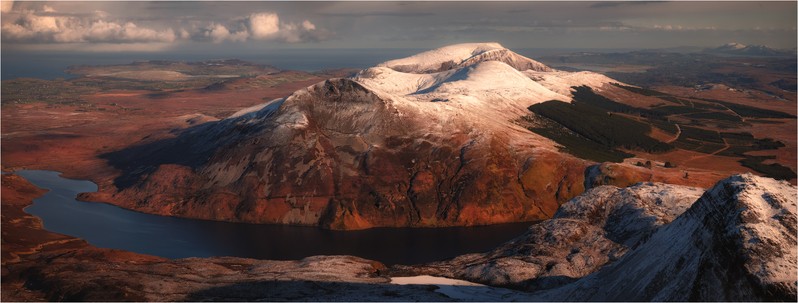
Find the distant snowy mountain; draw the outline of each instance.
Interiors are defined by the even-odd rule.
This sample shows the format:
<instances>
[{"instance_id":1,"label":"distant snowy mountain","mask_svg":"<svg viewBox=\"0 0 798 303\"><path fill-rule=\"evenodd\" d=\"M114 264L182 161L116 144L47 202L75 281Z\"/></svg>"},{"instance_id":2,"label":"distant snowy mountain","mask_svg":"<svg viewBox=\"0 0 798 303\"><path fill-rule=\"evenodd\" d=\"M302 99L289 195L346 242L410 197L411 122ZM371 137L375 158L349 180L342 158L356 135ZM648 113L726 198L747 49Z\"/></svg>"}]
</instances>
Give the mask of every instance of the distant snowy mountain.
<instances>
[{"instance_id":1,"label":"distant snowy mountain","mask_svg":"<svg viewBox=\"0 0 798 303\"><path fill-rule=\"evenodd\" d=\"M588 86L599 92L614 80L597 73L556 71L536 61L517 54L496 43L472 43L447 46L405 58L389 61L361 71L350 78L329 79L288 96L240 111L221 121L203 124L185 132L173 140L146 145L109 155L110 161L125 172L117 181L118 192L111 193L122 205L147 212L230 221L316 225L339 229L357 229L378 226L453 226L537 220L550 217L561 203L583 191L582 178L587 162L559 152L555 144L514 122L528 113L528 106L553 99L571 102L571 86ZM163 182L178 182L178 186L163 186Z\"/></svg>"},{"instance_id":2,"label":"distant snowy mountain","mask_svg":"<svg viewBox=\"0 0 798 303\"><path fill-rule=\"evenodd\" d=\"M705 49L704 52L720 54L747 56L786 56L795 55L795 53L788 51L775 49L762 45L746 45L734 42L717 47Z\"/></svg>"}]
</instances>

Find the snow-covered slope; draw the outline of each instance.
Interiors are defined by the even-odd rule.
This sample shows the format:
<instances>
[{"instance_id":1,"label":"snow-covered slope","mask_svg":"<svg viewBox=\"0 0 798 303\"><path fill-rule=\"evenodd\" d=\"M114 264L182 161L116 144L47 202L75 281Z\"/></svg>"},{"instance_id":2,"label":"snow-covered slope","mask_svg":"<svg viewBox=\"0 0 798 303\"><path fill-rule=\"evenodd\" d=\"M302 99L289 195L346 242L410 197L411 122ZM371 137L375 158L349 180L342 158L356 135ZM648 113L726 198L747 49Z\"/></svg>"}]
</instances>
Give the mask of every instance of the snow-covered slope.
<instances>
[{"instance_id":1,"label":"snow-covered slope","mask_svg":"<svg viewBox=\"0 0 798 303\"><path fill-rule=\"evenodd\" d=\"M526 234L511 241L488 253L466 255L447 261L412 267L398 266L396 270L404 274L426 274L466 280L494 286L511 286L534 292L522 300L533 301L795 301L798 269L796 203L798 193L795 187L786 182L749 174L730 176L705 192L699 189L665 184L643 183L626 188L607 186L596 187L563 205L554 218L532 226Z\"/></svg>"},{"instance_id":2,"label":"snow-covered slope","mask_svg":"<svg viewBox=\"0 0 798 303\"><path fill-rule=\"evenodd\" d=\"M605 85L617 81L600 74L589 72L574 73L554 70L536 61L519 55L495 43L468 43L448 46L418 54L410 57L388 61L358 73L352 79L373 91L383 93L396 105L419 109L420 115L433 116L425 118L437 121L446 121L445 116L456 115L470 121L483 119L502 122L499 128L508 128L507 122L525 114L529 106L543 101L556 100L571 102L571 87L586 85L599 91Z\"/></svg>"},{"instance_id":3,"label":"snow-covered slope","mask_svg":"<svg viewBox=\"0 0 798 303\"><path fill-rule=\"evenodd\" d=\"M577 72L554 71L548 72L543 72L532 70L526 70L522 72L531 79L552 91L559 94L567 96L571 96L571 87L585 85L590 87L597 91L601 91L604 85L610 83L621 83L602 74L587 71Z\"/></svg>"},{"instance_id":4,"label":"snow-covered slope","mask_svg":"<svg viewBox=\"0 0 798 303\"><path fill-rule=\"evenodd\" d=\"M633 248L646 238L658 227L669 223L688 208L705 191L700 188L657 183L640 183L627 188L619 188L612 186L603 186L592 189L562 205L553 218L567 218L583 220L604 230L607 238L626 247Z\"/></svg>"},{"instance_id":5,"label":"snow-covered slope","mask_svg":"<svg viewBox=\"0 0 798 303\"><path fill-rule=\"evenodd\" d=\"M449 70L471 65L478 62L489 61L500 61L513 67L518 70L525 70L530 69L538 71L551 71L551 69L543 64L534 60L524 57L513 52L494 42L495 43L466 43L447 46L424 52L405 58L388 61L378 65L390 68L400 72L415 73L431 73Z\"/></svg>"},{"instance_id":6,"label":"snow-covered slope","mask_svg":"<svg viewBox=\"0 0 798 303\"><path fill-rule=\"evenodd\" d=\"M658 183L640 183L627 188L620 188L613 186L602 186L591 189L561 206L553 218L532 226L525 234L487 253L466 255L451 260L424 266L421 273L439 275L493 285L522 287L528 290L550 289L592 273L622 256L663 225L668 223L685 210L703 193L703 189Z\"/></svg>"},{"instance_id":7,"label":"snow-covered slope","mask_svg":"<svg viewBox=\"0 0 798 303\"><path fill-rule=\"evenodd\" d=\"M470 66L429 74L415 74L399 72L385 67L378 67L365 70L356 75L353 80L376 92L385 93L394 105L404 107L409 111L418 111L417 115L426 115L430 119L437 120L449 116L461 116L460 119L472 122L484 118L502 122L500 128L507 127L509 121L525 114L528 106L544 101L553 100L570 101L568 88L562 88L566 93L560 94L534 81L521 72L506 64L496 61L476 62Z\"/></svg>"},{"instance_id":8,"label":"snow-covered slope","mask_svg":"<svg viewBox=\"0 0 798 303\"><path fill-rule=\"evenodd\" d=\"M785 182L746 174L733 176L720 182L706 193L683 214L669 224L655 232L649 240L611 265L577 282L544 294L541 298L581 301L746 301L777 300L796 301L796 272L798 268L796 250L796 188Z\"/></svg>"},{"instance_id":9,"label":"snow-covered slope","mask_svg":"<svg viewBox=\"0 0 798 303\"><path fill-rule=\"evenodd\" d=\"M478 301L487 302L510 301L523 301L527 294L523 292L515 291L508 289L491 287L467 281L438 277L422 275L423 276L405 277L393 277L389 283L399 285L428 285L437 287L436 292L441 293L454 300L461 301Z\"/></svg>"},{"instance_id":10,"label":"snow-covered slope","mask_svg":"<svg viewBox=\"0 0 798 303\"><path fill-rule=\"evenodd\" d=\"M610 301L625 300L656 301L731 301L794 300L796 295L796 188L784 182L747 174L734 176L720 182L706 193L687 211L671 223L658 230L640 246L624 256L618 261L594 274L565 287L546 293L542 298L583 301L588 300Z\"/></svg>"},{"instance_id":11,"label":"snow-covered slope","mask_svg":"<svg viewBox=\"0 0 798 303\"><path fill-rule=\"evenodd\" d=\"M373 89L405 97L412 96L412 101L430 101L440 99L440 95L447 95L450 99L460 96L472 96L478 98L502 97L506 99L516 99L520 96L527 95L527 100L533 100L537 102L554 99L570 102L570 86L587 85L599 91L603 85L617 81L600 74L589 72L574 73L554 70L541 63L517 54L496 43L469 43L448 46L418 54L410 57L388 61L360 72L353 79Z\"/></svg>"}]
</instances>

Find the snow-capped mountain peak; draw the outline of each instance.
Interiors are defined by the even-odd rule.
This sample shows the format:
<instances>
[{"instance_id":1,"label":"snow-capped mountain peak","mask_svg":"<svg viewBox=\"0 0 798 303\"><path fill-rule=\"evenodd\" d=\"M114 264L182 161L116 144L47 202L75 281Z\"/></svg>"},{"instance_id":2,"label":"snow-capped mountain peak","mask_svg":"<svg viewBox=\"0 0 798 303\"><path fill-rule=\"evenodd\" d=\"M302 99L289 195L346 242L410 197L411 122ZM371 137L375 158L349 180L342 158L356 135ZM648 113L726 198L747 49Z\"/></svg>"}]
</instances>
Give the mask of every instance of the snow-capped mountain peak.
<instances>
[{"instance_id":1,"label":"snow-capped mountain peak","mask_svg":"<svg viewBox=\"0 0 798 303\"><path fill-rule=\"evenodd\" d=\"M420 53L409 57L398 59L388 61L378 65L390 68L397 71L409 73L434 73L472 65L480 62L489 61L501 61L521 71L532 69L538 71L552 71L552 69L541 63L513 52L505 48L498 43L492 42L490 43L467 43L451 45Z\"/></svg>"},{"instance_id":2,"label":"snow-capped mountain peak","mask_svg":"<svg viewBox=\"0 0 798 303\"><path fill-rule=\"evenodd\" d=\"M553 213L566 196L577 194L571 184L582 184L584 160L560 153L556 143L532 132L518 123L518 119L529 114L530 105L555 99L567 102L571 100L570 87L586 85L598 90L614 80L596 73L555 71L538 62L515 53L496 43L472 43L447 46L366 69L351 77L329 79L296 91L289 96L239 111L225 119L193 128L180 134L180 139L153 146L152 152L135 152L145 160L134 159L130 162L152 161L159 164L161 151L184 150L189 142L191 151L190 160L197 168L185 174L190 186L164 189L156 182L135 177L139 186L125 187L118 196L133 201L147 199L150 209L201 218L232 218L247 222L313 225L337 229L360 229L378 226L436 226L469 225L537 220ZM195 196L172 212L171 200L149 199L152 192L163 192L183 196L198 188L208 189L208 195ZM166 179L171 170L164 169L150 172ZM525 177L533 174L546 174L545 178ZM557 161L557 167L545 165L549 161ZM134 176L145 169L129 172Z\"/></svg>"},{"instance_id":3,"label":"snow-capped mountain peak","mask_svg":"<svg viewBox=\"0 0 798 303\"><path fill-rule=\"evenodd\" d=\"M729 55L754 56L790 56L794 55L794 52L776 49L763 45L748 45L732 42L713 48L705 49L705 52L715 53Z\"/></svg>"},{"instance_id":4,"label":"snow-capped mountain peak","mask_svg":"<svg viewBox=\"0 0 798 303\"><path fill-rule=\"evenodd\" d=\"M728 43L722 46L722 48L729 49L742 49L747 47L746 45L735 42L730 42L732 43Z\"/></svg>"},{"instance_id":5,"label":"snow-capped mountain peak","mask_svg":"<svg viewBox=\"0 0 798 303\"><path fill-rule=\"evenodd\" d=\"M588 72L574 73L553 70L546 65L513 52L497 43L467 43L447 46L424 52L405 58L388 61L371 68L362 71L351 79L372 90L381 92L397 106L408 105L414 109L421 109L426 113L435 113L434 120L448 114L474 118L489 117L493 120L506 122L525 113L527 107L533 104L550 100L570 101L571 86L588 85L599 91L603 85L616 81L603 75Z\"/></svg>"}]
</instances>

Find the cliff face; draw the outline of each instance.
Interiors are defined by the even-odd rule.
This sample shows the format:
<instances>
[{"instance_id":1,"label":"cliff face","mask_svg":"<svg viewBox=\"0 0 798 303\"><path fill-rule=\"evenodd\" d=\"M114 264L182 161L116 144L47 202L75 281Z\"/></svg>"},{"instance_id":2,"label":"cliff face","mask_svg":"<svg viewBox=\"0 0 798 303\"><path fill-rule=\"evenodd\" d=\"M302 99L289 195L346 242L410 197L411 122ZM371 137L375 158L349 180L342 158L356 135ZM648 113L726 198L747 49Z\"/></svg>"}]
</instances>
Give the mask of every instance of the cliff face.
<instances>
[{"instance_id":1,"label":"cliff face","mask_svg":"<svg viewBox=\"0 0 798 303\"><path fill-rule=\"evenodd\" d=\"M798 262L796 251L796 188L785 182L748 174L733 176L719 182L708 191L667 184L643 183L627 188L603 186L592 189L563 205L553 219L535 225L524 235L488 253L461 256L451 260L422 266L396 268L397 272L432 274L464 279L492 285L502 285L534 291L529 299L534 301L794 301L796 297L796 270Z\"/></svg>"}]
</instances>

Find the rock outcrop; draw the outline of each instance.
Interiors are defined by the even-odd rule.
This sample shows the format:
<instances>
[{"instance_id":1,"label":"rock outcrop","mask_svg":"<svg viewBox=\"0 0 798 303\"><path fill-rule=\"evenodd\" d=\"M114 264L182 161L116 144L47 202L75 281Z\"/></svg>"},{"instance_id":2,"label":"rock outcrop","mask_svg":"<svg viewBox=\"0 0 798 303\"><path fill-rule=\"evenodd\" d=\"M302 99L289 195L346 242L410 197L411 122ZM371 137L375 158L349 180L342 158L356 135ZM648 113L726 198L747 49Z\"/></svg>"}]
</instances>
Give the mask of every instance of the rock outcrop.
<instances>
[{"instance_id":1,"label":"rock outcrop","mask_svg":"<svg viewBox=\"0 0 798 303\"><path fill-rule=\"evenodd\" d=\"M796 187L786 182L747 174L733 176L719 182L708 191L675 185L645 183L626 188L607 186L596 187L563 205L553 219L535 225L524 235L488 253L461 256L448 261L416 266L395 266L396 274L430 274L534 291L528 298L536 301L796 301L798 257L796 250Z\"/></svg>"},{"instance_id":2,"label":"rock outcrop","mask_svg":"<svg viewBox=\"0 0 798 303\"><path fill-rule=\"evenodd\" d=\"M540 294L540 298L556 298L560 300L587 301L615 301L619 300L658 301L796 301L796 269L798 265L796 250L796 188L785 182L746 174L733 176L720 182L708 191L683 214L651 235L649 239L614 263L572 284Z\"/></svg>"},{"instance_id":3,"label":"rock outcrop","mask_svg":"<svg viewBox=\"0 0 798 303\"><path fill-rule=\"evenodd\" d=\"M561 206L553 218L534 225L523 235L487 253L465 255L447 261L414 267L395 267L400 271L414 272L418 270L426 274L440 275L494 285L533 290L549 289L571 282L588 275L617 260L648 237L659 227L670 222L685 210L703 193L703 189L655 183L640 183L627 188L620 188L613 186L602 186L591 189Z\"/></svg>"}]
</instances>

